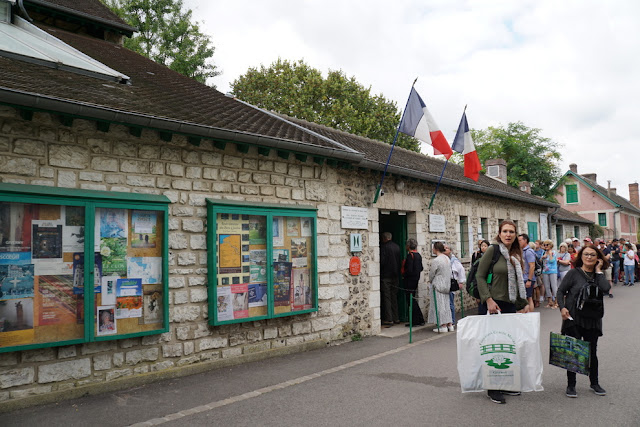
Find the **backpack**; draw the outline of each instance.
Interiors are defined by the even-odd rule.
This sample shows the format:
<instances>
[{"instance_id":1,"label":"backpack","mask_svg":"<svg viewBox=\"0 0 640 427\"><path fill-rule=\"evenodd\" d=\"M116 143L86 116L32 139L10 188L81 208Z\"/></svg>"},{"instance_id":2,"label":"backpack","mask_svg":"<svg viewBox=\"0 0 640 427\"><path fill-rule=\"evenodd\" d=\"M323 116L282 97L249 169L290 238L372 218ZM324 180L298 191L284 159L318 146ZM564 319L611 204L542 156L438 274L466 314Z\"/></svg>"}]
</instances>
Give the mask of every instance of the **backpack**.
<instances>
[{"instance_id":1,"label":"backpack","mask_svg":"<svg viewBox=\"0 0 640 427\"><path fill-rule=\"evenodd\" d=\"M540 276L542 274L543 266L543 261L541 257L538 257L537 253L535 256L535 264L534 273L536 277Z\"/></svg>"},{"instance_id":2,"label":"backpack","mask_svg":"<svg viewBox=\"0 0 640 427\"><path fill-rule=\"evenodd\" d=\"M477 282L476 275L478 266L481 259L482 258L478 258L472 265L467 276L466 287L467 292L476 299L480 299L479 292L477 288ZM499 248L499 245L494 244L490 245L494 247L492 260L488 271L487 282L489 285L491 282L493 267L498 260L501 255Z\"/></svg>"}]
</instances>

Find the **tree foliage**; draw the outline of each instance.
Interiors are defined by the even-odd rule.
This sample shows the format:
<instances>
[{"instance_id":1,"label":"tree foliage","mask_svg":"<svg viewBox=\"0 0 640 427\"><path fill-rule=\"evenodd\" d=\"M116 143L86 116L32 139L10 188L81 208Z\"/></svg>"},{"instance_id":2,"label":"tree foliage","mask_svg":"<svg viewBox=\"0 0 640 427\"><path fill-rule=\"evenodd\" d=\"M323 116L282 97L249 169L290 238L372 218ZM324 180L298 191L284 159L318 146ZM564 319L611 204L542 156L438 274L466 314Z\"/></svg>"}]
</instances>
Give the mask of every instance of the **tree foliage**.
<instances>
[{"instance_id":1,"label":"tree foliage","mask_svg":"<svg viewBox=\"0 0 640 427\"><path fill-rule=\"evenodd\" d=\"M125 47L137 52L184 75L203 83L209 78L221 74L211 60L215 50L209 36L201 32L198 22L192 22L192 10L183 8L183 0L103 0L103 2L128 24L138 29L138 33L124 42Z\"/></svg>"},{"instance_id":2,"label":"tree foliage","mask_svg":"<svg viewBox=\"0 0 640 427\"><path fill-rule=\"evenodd\" d=\"M354 77L349 78L341 71L330 70L325 79L320 71L311 67L302 60L294 62L279 59L267 67L251 68L231 84L232 92L237 98L259 107L340 130L391 144L401 117L395 102L387 100L381 95L372 95L370 88L366 88L356 81ZM419 151L418 141L400 133L397 145L414 151Z\"/></svg>"},{"instance_id":3,"label":"tree foliage","mask_svg":"<svg viewBox=\"0 0 640 427\"><path fill-rule=\"evenodd\" d=\"M561 177L557 163L561 158L559 144L541 135L541 129L527 127L522 122L510 123L506 126L492 127L482 130L472 130L472 135L479 158L483 166L487 160L500 158L507 162L507 180L509 185L518 188L521 181L527 181L531 183L532 194L542 197L550 201L555 201L554 195L556 191L553 187ZM457 155L456 162L460 162L462 158Z\"/></svg>"}]
</instances>

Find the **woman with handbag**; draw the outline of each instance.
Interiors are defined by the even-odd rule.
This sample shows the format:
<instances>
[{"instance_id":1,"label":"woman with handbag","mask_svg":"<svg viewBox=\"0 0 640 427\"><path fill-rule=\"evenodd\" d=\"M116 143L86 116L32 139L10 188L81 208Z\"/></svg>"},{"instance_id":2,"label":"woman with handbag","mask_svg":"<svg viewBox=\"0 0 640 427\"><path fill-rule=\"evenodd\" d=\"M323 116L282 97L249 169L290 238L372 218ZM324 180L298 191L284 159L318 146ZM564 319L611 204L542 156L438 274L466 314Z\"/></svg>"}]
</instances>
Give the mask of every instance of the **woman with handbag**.
<instances>
[{"instance_id":1,"label":"woman with handbag","mask_svg":"<svg viewBox=\"0 0 640 427\"><path fill-rule=\"evenodd\" d=\"M603 296L609 292L611 286L604 276L603 270L607 269L609 264L602 252L591 243L587 243L580 250L575 261L575 268L567 273L559 287L556 300L559 304L561 316L563 321L561 333L586 341L590 343L590 361L589 376L592 390L598 395L602 396L606 395L606 391L599 385L598 370L597 345L598 337L602 336L602 318L604 313ZM567 371L568 385L566 391L566 395L573 398L577 397L576 386L576 373Z\"/></svg>"},{"instance_id":2,"label":"woman with handbag","mask_svg":"<svg viewBox=\"0 0 640 427\"><path fill-rule=\"evenodd\" d=\"M525 313L529 311L529 305L526 299L526 291L523 278L522 257L522 251L517 239L516 224L510 220L503 220L499 226L499 232L496 238L497 245L491 245L480 260L476 277L481 303L478 308L478 314L515 313L519 310ZM506 403L504 394L520 396L520 392L488 390L488 396L492 402L502 404ZM492 269L492 262L494 250L499 250L501 254Z\"/></svg>"},{"instance_id":3,"label":"woman with handbag","mask_svg":"<svg viewBox=\"0 0 640 427\"><path fill-rule=\"evenodd\" d=\"M435 242L433 246L433 250L437 257L432 260L429 272L429 280L431 284L430 294L432 298L429 308L428 321L437 325L433 332L440 332L455 331L452 322L452 316L449 302L449 296L451 285L452 270L449 257L445 253L445 248L443 242ZM438 312L436 317L436 305Z\"/></svg>"}]
</instances>

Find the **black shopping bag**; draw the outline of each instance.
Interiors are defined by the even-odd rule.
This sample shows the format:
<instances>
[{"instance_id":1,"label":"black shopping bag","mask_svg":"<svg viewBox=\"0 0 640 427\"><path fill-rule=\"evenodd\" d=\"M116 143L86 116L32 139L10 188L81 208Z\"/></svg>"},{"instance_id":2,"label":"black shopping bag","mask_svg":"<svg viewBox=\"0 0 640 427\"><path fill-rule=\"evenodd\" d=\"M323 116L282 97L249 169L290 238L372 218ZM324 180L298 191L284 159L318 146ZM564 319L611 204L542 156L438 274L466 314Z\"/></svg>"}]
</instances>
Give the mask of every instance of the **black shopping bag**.
<instances>
[{"instance_id":1,"label":"black shopping bag","mask_svg":"<svg viewBox=\"0 0 640 427\"><path fill-rule=\"evenodd\" d=\"M590 357L590 343L573 337L552 332L550 334L550 347L549 364L574 372L581 374L589 375Z\"/></svg>"}]
</instances>

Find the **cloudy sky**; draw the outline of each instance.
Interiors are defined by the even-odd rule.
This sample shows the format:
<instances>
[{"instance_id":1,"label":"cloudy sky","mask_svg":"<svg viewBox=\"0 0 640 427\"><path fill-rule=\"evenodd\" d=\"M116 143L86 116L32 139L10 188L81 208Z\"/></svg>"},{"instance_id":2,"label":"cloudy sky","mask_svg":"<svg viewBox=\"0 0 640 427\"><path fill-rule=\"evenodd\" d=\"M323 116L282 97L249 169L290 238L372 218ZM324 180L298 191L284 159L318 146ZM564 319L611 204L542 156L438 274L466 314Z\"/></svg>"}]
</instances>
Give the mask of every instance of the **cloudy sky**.
<instances>
[{"instance_id":1,"label":"cloudy sky","mask_svg":"<svg viewBox=\"0 0 640 427\"><path fill-rule=\"evenodd\" d=\"M213 61L224 73L213 80L219 90L227 92L232 81L252 67L267 66L279 58L294 61L300 59L323 72L338 69L404 108L413 80L418 77L416 88L451 143L466 103L469 126L478 129L521 121L528 126L542 129L542 135L560 143L563 158L559 166L564 173L570 163L577 163L579 173L598 173L598 183L606 187L608 179L621 195L628 197L628 184L640 180L640 131L635 124L640 117L640 3L636 0L504 0L455 1L307 0L184 0L185 6L193 10L195 19L203 23L203 30L211 36L216 50Z\"/></svg>"}]
</instances>

